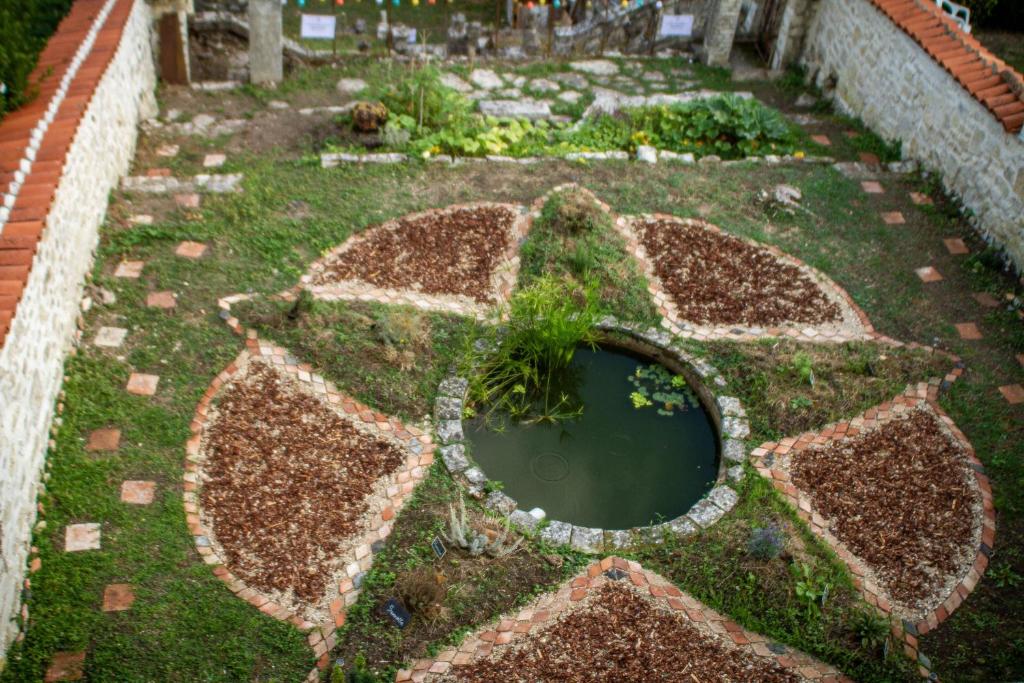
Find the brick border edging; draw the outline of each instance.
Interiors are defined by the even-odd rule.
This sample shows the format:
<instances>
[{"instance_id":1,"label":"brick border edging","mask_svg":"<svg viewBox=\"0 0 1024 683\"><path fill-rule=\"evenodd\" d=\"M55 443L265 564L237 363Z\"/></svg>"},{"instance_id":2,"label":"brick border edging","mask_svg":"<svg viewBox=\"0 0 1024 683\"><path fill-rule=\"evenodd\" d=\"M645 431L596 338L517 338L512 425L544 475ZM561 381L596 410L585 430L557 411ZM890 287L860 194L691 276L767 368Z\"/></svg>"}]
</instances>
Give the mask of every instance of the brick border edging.
<instances>
[{"instance_id":1,"label":"brick border edging","mask_svg":"<svg viewBox=\"0 0 1024 683\"><path fill-rule=\"evenodd\" d=\"M584 600L593 589L602 587L611 581L629 579L629 585L659 608L677 614L703 633L713 637L728 648L744 651L757 659L768 660L806 679L823 683L853 683L850 679L834 668L797 650L773 642L770 647L768 638L745 629L682 591L665 578L645 569L637 562L610 556L593 563L579 575L563 583L556 591L544 594L516 612L508 614L468 635L461 644L441 652L436 657L416 660L410 667L398 671L394 680L398 683L412 681L419 683L448 672L453 665L467 664L490 655L495 647L518 643L555 622L561 613L572 604Z\"/></svg>"},{"instance_id":2,"label":"brick border edging","mask_svg":"<svg viewBox=\"0 0 1024 683\"><path fill-rule=\"evenodd\" d=\"M295 626L307 634L307 641L317 658L317 665L306 680L318 680L318 671L328 667L330 650L336 645L335 630L343 625L347 608L356 602L362 588L356 586L356 577L370 569L374 553L373 544L388 537L392 529L392 519L405 504L433 462L435 447L429 433L378 412L337 390L334 385L312 371L312 366L299 363L282 347L260 341L255 330L245 330L238 320L230 315L231 303L247 298L243 295L219 300L218 305L227 324L237 334L245 337L245 350L213 379L197 406L190 428L192 434L185 446L183 505L189 530L198 553L230 590L267 615ZM274 601L267 595L251 587L230 572L226 562L215 553L210 540L216 536L203 525L199 495L203 436L213 401L223 387L241 376L240 370L255 360L264 362L307 387L302 390L320 395L322 401L341 417L393 443L408 454L405 464L378 480L387 479L386 501L379 501L383 509L373 517L370 528L352 542L351 547L345 554L351 561L345 567L345 576L328 596L338 593L329 604L331 619L321 624L313 624Z\"/></svg>"},{"instance_id":3,"label":"brick border edging","mask_svg":"<svg viewBox=\"0 0 1024 683\"><path fill-rule=\"evenodd\" d=\"M287 291L285 295L296 295L303 289L319 300L374 301L380 303L411 306L424 310L458 314L484 320L493 305L507 302L516 283L520 266L519 243L529 232L533 218L521 205L495 202L477 202L467 204L457 204L406 214L367 228L350 236L340 245L330 250L310 265L296 286ZM471 210L485 208L504 208L514 213L514 218L507 230L508 245L490 275L490 291L486 292L492 305L485 304L462 295L426 294L410 289L395 289L379 287L359 280L345 280L319 285L311 284L314 278L326 270L330 263L358 244L364 243L380 232L394 230L401 221L415 221L463 210Z\"/></svg>"},{"instance_id":4,"label":"brick border edging","mask_svg":"<svg viewBox=\"0 0 1024 683\"><path fill-rule=\"evenodd\" d=\"M986 568L993 548L996 521L990 482L968 439L938 404L939 391L963 374L962 364L944 378L908 386L903 393L848 420L830 424L818 432L807 432L797 437L788 437L776 442L767 442L751 452L751 460L759 474L769 480L816 536L822 540L837 554L854 576L854 584L868 603L892 620L896 615L886 591L872 579L871 569L828 530L828 520L815 511L811 497L803 493L792 483L788 466L775 463L773 457L801 451L813 445L824 445L862 434L887 424L899 414L923 407L932 411L962 448L982 505L981 539L974 561L947 597L917 622L901 618L892 624L893 635L903 642L905 655L916 662L923 677L933 677L930 660L919 650L918 638L935 629L952 614L975 588Z\"/></svg>"}]
</instances>

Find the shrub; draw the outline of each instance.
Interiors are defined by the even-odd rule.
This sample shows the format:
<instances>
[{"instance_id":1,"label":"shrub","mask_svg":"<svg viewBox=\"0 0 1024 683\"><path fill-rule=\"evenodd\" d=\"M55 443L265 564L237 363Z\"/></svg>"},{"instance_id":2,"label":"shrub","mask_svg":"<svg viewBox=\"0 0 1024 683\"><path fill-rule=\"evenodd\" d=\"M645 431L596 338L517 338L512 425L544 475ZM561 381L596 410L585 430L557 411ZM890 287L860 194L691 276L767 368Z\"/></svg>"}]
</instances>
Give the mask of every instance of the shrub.
<instances>
[{"instance_id":1,"label":"shrub","mask_svg":"<svg viewBox=\"0 0 1024 683\"><path fill-rule=\"evenodd\" d=\"M777 558L781 553L785 544L785 538L780 529L774 526L753 529L748 543L748 551L753 558L762 561L767 561Z\"/></svg>"},{"instance_id":2,"label":"shrub","mask_svg":"<svg viewBox=\"0 0 1024 683\"><path fill-rule=\"evenodd\" d=\"M37 62L38 56L60 21L70 9L71 0L4 0L0 5L0 82L3 86L0 90L0 119L7 112L15 109L33 96L32 85L27 80Z\"/></svg>"}]
</instances>

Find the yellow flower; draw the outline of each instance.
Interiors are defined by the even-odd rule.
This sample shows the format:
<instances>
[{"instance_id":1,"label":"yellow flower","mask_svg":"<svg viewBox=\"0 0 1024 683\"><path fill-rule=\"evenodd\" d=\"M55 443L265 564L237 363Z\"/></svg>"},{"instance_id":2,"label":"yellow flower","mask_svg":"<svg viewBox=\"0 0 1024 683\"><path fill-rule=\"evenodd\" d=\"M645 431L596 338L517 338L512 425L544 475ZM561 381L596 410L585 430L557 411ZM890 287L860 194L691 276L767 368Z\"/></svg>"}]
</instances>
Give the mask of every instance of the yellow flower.
<instances>
[{"instance_id":1,"label":"yellow flower","mask_svg":"<svg viewBox=\"0 0 1024 683\"><path fill-rule=\"evenodd\" d=\"M431 154L431 150L425 150L421 155L423 159L427 159L430 158Z\"/></svg>"},{"instance_id":2,"label":"yellow flower","mask_svg":"<svg viewBox=\"0 0 1024 683\"><path fill-rule=\"evenodd\" d=\"M805 153L802 151L796 151L793 156L798 159L802 159L805 157Z\"/></svg>"}]
</instances>

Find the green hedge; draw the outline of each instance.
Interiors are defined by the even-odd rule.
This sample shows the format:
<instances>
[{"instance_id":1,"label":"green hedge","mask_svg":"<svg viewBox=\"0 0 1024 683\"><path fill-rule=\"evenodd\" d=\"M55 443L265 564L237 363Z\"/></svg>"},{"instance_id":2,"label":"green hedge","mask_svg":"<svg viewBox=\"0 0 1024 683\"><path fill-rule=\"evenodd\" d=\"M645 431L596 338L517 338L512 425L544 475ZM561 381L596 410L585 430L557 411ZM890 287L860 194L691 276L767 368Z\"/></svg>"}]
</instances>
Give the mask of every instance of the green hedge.
<instances>
[{"instance_id":1,"label":"green hedge","mask_svg":"<svg viewBox=\"0 0 1024 683\"><path fill-rule=\"evenodd\" d=\"M0 0L0 81L2 93L0 97L0 118L30 99L34 94L27 79L37 63L38 56L61 20L69 11L72 0Z\"/></svg>"}]
</instances>

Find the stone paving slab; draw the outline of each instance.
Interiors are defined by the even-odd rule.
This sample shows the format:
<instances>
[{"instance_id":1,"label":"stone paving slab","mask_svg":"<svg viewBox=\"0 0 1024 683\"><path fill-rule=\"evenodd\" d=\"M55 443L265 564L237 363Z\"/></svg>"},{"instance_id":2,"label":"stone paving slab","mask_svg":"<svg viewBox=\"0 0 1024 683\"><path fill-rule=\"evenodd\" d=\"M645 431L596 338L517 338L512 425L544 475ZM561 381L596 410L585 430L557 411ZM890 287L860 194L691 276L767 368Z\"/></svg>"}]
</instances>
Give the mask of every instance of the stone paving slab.
<instances>
[{"instance_id":1,"label":"stone paving slab","mask_svg":"<svg viewBox=\"0 0 1024 683\"><path fill-rule=\"evenodd\" d=\"M135 599L134 590L130 584L120 583L109 584L104 591L102 607L102 611L107 612L122 611L129 610Z\"/></svg>"},{"instance_id":2,"label":"stone paving slab","mask_svg":"<svg viewBox=\"0 0 1024 683\"><path fill-rule=\"evenodd\" d=\"M465 637L462 642L441 652L433 658L420 659L395 674L397 683L447 680L454 666L468 664L500 655L507 649L518 647L529 640L543 637L544 631L557 622L564 613L589 600L605 585L615 582L636 592L656 608L672 613L726 649L743 653L783 667L803 681L818 681L822 683L853 683L836 669L797 650L774 642L759 634L749 631L680 590L665 578L645 569L636 562L612 556L595 562L582 572L553 591L540 596L519 610L507 613Z\"/></svg>"},{"instance_id":3,"label":"stone paving slab","mask_svg":"<svg viewBox=\"0 0 1024 683\"><path fill-rule=\"evenodd\" d=\"M154 499L156 485L154 481L127 480L122 483L121 492L121 498L122 502L139 505L147 505L152 503Z\"/></svg>"},{"instance_id":4,"label":"stone paving slab","mask_svg":"<svg viewBox=\"0 0 1024 683\"><path fill-rule=\"evenodd\" d=\"M114 451L118 449L121 436L121 430L116 428L104 428L91 431L85 450L91 452Z\"/></svg>"},{"instance_id":5,"label":"stone paving slab","mask_svg":"<svg viewBox=\"0 0 1024 683\"><path fill-rule=\"evenodd\" d=\"M88 550L100 549L101 545L101 528L99 523L79 523L68 525L65 530L65 552L78 552Z\"/></svg>"},{"instance_id":6,"label":"stone paving slab","mask_svg":"<svg viewBox=\"0 0 1024 683\"><path fill-rule=\"evenodd\" d=\"M128 330L124 328L110 327L101 327L98 332L94 340L96 346L107 348L116 348L122 345L127 335Z\"/></svg>"},{"instance_id":7,"label":"stone paving slab","mask_svg":"<svg viewBox=\"0 0 1024 683\"><path fill-rule=\"evenodd\" d=\"M44 676L45 683L55 683L59 681L75 681L84 679L84 667L86 654L83 650L79 652L59 652L55 653Z\"/></svg>"}]
</instances>

